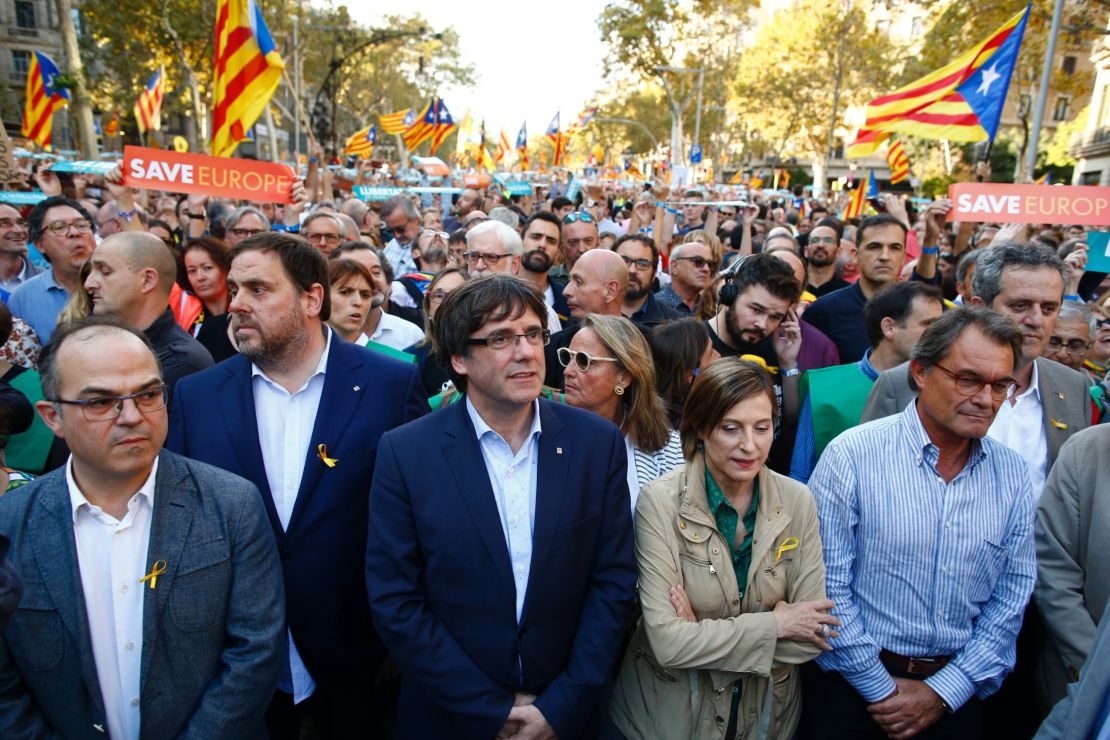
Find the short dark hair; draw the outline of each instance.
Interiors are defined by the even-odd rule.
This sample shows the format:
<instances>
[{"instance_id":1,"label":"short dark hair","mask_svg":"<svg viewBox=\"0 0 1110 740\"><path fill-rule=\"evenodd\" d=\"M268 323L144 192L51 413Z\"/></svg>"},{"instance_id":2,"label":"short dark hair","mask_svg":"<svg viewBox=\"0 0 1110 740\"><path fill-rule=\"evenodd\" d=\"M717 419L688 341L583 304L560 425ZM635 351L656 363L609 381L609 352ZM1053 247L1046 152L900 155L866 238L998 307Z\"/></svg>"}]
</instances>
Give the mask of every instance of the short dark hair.
<instances>
[{"instance_id":1,"label":"short dark hair","mask_svg":"<svg viewBox=\"0 0 1110 740\"><path fill-rule=\"evenodd\" d=\"M344 258L349 258L352 252L359 251L376 251L377 248L372 244L365 241L360 240L345 242L326 256L329 261Z\"/></svg>"},{"instance_id":2,"label":"short dark hair","mask_svg":"<svg viewBox=\"0 0 1110 740\"><path fill-rule=\"evenodd\" d=\"M677 429L680 425L684 405L689 393L691 384L687 377L698 365L710 339L708 328L701 320L690 317L664 323L657 326L652 330L650 342L656 373L656 388L666 406L671 425Z\"/></svg>"},{"instance_id":3,"label":"short dark hair","mask_svg":"<svg viewBox=\"0 0 1110 740\"><path fill-rule=\"evenodd\" d=\"M1022 333L1013 321L992 309L980 307L963 306L946 312L927 328L911 352L911 360L926 368L931 368L947 357L952 345L967 328L974 327L995 343L1009 347L1013 354L1013 369L1017 370L1022 358ZM909 386L915 391L919 390L911 372L908 376Z\"/></svg>"},{"instance_id":4,"label":"short dark hair","mask_svg":"<svg viewBox=\"0 0 1110 740\"><path fill-rule=\"evenodd\" d=\"M526 233L529 226L536 221L542 221L550 223L556 226L561 239L561 221L554 213L547 211L537 211L524 220L520 232L522 236Z\"/></svg>"},{"instance_id":5,"label":"short dark hair","mask_svg":"<svg viewBox=\"0 0 1110 740\"><path fill-rule=\"evenodd\" d=\"M467 240L467 233L465 228L458 228L448 236L448 244L466 244Z\"/></svg>"},{"instance_id":6,"label":"short dark hair","mask_svg":"<svg viewBox=\"0 0 1110 740\"><path fill-rule=\"evenodd\" d=\"M755 363L736 357L727 357L716 361L699 373L692 386L686 400L682 420L679 427L684 457L688 462L696 455L702 437L707 436L716 427L727 412L738 403L762 393L769 398L773 422L777 427L778 411L774 387L765 370Z\"/></svg>"},{"instance_id":7,"label":"short dark hair","mask_svg":"<svg viewBox=\"0 0 1110 740\"><path fill-rule=\"evenodd\" d=\"M820 219L817 223L812 224L811 230L821 227L826 227L832 229L836 234L838 242L843 238L844 225L839 219L832 217L825 217ZM815 208L814 213L819 209Z\"/></svg>"},{"instance_id":8,"label":"short dark hair","mask_svg":"<svg viewBox=\"0 0 1110 740\"><path fill-rule=\"evenodd\" d=\"M967 250L959 256L956 266L955 279L957 285L961 285L967 277L967 273L976 265L979 255L983 252L982 248Z\"/></svg>"},{"instance_id":9,"label":"short dark hair","mask_svg":"<svg viewBox=\"0 0 1110 740\"><path fill-rule=\"evenodd\" d=\"M913 302L918 297L935 301L943 306L943 295L938 287L917 281L909 281L890 284L877 291L867 302L864 308L864 321L871 348L876 349L883 339L882 324L883 319L890 318L896 321L904 328L913 308Z\"/></svg>"},{"instance_id":10,"label":"short dark hair","mask_svg":"<svg viewBox=\"0 0 1110 740\"><path fill-rule=\"evenodd\" d=\"M27 219L29 240L38 245L45 229L44 221L47 211L57 206L69 206L78 211L82 218L90 222L92 233L96 233L97 222L78 201L64 196L52 196L36 204L32 209Z\"/></svg>"},{"instance_id":11,"label":"short dark hair","mask_svg":"<svg viewBox=\"0 0 1110 740\"><path fill-rule=\"evenodd\" d=\"M991 306L1002 290L1002 277L1006 267L1027 270L1046 268L1057 271L1061 278L1061 298L1068 282L1068 268L1052 251L1033 244L1024 244L1013 242L1005 242L983 249L977 260L972 280L973 295L981 299L986 306Z\"/></svg>"},{"instance_id":12,"label":"short dark hair","mask_svg":"<svg viewBox=\"0 0 1110 740\"><path fill-rule=\"evenodd\" d=\"M614 252L623 244L630 241L636 242L651 250L652 254L652 268L653 274L657 269L659 254L659 250L653 239L644 234L634 233L628 233L620 236L611 248Z\"/></svg>"},{"instance_id":13,"label":"short dark hair","mask_svg":"<svg viewBox=\"0 0 1110 740\"><path fill-rule=\"evenodd\" d=\"M889 214L881 213L876 215L870 216L862 220L857 229L855 237L855 243L857 248L861 248L864 242L863 237L866 230L888 225L895 225L902 231L904 240L908 231L905 224L900 220Z\"/></svg>"},{"instance_id":14,"label":"short dark hair","mask_svg":"<svg viewBox=\"0 0 1110 740\"><path fill-rule=\"evenodd\" d=\"M58 397L58 370L57 355L67 339L84 330L99 327L107 332L113 330L136 336L152 354L161 377L162 369L157 352L147 336L142 332L128 325L116 317L96 315L59 324L53 333L50 340L40 353L37 365L43 394L46 399L54 399Z\"/></svg>"},{"instance_id":15,"label":"short dark hair","mask_svg":"<svg viewBox=\"0 0 1110 740\"><path fill-rule=\"evenodd\" d=\"M231 249L228 255L229 264L244 252L255 251L277 254L286 273L301 293L307 292L315 283L323 287L323 294L319 319L326 322L330 315L330 285L328 280L327 263L326 258L304 238L290 233L268 231L246 238Z\"/></svg>"},{"instance_id":16,"label":"short dark hair","mask_svg":"<svg viewBox=\"0 0 1110 740\"><path fill-rule=\"evenodd\" d=\"M450 376L457 389L465 394L467 378L456 372L451 364L452 356L470 357L471 348L468 342L470 335L481 329L486 323L518 318L531 309L546 328L547 307L543 295L528 281L509 274L487 274L473 278L447 294L436 313L436 318L433 324L433 351Z\"/></svg>"},{"instance_id":17,"label":"short dark hair","mask_svg":"<svg viewBox=\"0 0 1110 740\"><path fill-rule=\"evenodd\" d=\"M803 288L796 278L792 267L784 261L768 253L758 253L737 261L736 266L729 269L730 281L737 289L737 298L749 288L758 285L764 287L772 296L794 303L800 298Z\"/></svg>"},{"instance_id":18,"label":"short dark hair","mask_svg":"<svg viewBox=\"0 0 1110 740\"><path fill-rule=\"evenodd\" d=\"M567 198L562 196L558 196L552 200L551 207L552 211L569 206L573 206L574 202Z\"/></svg>"}]
</instances>

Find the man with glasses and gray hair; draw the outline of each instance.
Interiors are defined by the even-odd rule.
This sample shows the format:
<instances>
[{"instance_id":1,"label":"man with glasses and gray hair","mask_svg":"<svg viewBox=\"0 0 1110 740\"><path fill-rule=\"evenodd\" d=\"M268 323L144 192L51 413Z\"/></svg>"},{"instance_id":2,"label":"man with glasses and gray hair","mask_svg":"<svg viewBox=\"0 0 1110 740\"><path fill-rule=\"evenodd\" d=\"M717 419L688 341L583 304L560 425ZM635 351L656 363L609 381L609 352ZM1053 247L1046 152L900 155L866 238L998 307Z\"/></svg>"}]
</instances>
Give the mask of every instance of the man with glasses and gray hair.
<instances>
[{"instance_id":1,"label":"man with glasses and gray hair","mask_svg":"<svg viewBox=\"0 0 1110 740\"><path fill-rule=\"evenodd\" d=\"M316 211L309 215L304 221L301 227L301 235L314 247L326 257L343 242L344 226L341 220L336 214L326 211Z\"/></svg>"},{"instance_id":2,"label":"man with glasses and gray hair","mask_svg":"<svg viewBox=\"0 0 1110 740\"><path fill-rule=\"evenodd\" d=\"M395 275L402 275L419 271L412 251L421 228L419 213L408 195L396 195L383 202L380 215L386 227L390 230L393 238L386 244L384 251Z\"/></svg>"},{"instance_id":3,"label":"man with glasses and gray hair","mask_svg":"<svg viewBox=\"0 0 1110 740\"><path fill-rule=\"evenodd\" d=\"M166 386L153 348L142 334L112 318L95 317L61 326L39 359L44 399L36 404L45 423L72 450L68 464L0 498L0 529L11 537L13 563L24 579L23 601L0 641L0 737L255 737L261 732L263 715L280 676L285 622L281 564L258 489L242 478L162 449L168 425Z\"/></svg>"},{"instance_id":4,"label":"man with glasses and gray hair","mask_svg":"<svg viewBox=\"0 0 1110 740\"><path fill-rule=\"evenodd\" d=\"M523 242L520 235L513 229L501 221L489 220L471 228L466 231L467 252L463 255L469 271L472 276L494 273L500 273L516 275L520 272L523 253ZM551 306L547 306L545 315L548 330L554 333L563 329L558 315Z\"/></svg>"},{"instance_id":5,"label":"man with glasses and gray hair","mask_svg":"<svg viewBox=\"0 0 1110 740\"><path fill-rule=\"evenodd\" d=\"M271 227L270 221L259 208L247 205L235 209L227 218L224 223L225 234L224 238L230 248L247 238L269 231Z\"/></svg>"}]
</instances>

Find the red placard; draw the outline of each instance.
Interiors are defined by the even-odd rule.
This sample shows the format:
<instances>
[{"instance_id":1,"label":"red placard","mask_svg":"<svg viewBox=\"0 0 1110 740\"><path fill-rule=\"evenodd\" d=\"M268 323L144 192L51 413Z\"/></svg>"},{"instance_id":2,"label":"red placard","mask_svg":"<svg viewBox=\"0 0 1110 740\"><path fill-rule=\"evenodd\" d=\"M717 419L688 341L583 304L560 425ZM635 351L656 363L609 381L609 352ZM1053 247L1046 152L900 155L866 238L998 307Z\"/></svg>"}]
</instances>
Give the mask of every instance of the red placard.
<instances>
[{"instance_id":1,"label":"red placard","mask_svg":"<svg viewBox=\"0 0 1110 740\"><path fill-rule=\"evenodd\" d=\"M184 153L168 150L126 146L124 150L123 181L126 186L175 192L207 195L268 202L290 203L290 190L294 177L293 169L283 164L234 158Z\"/></svg>"},{"instance_id":2,"label":"red placard","mask_svg":"<svg viewBox=\"0 0 1110 740\"><path fill-rule=\"evenodd\" d=\"M1080 186L1054 186L1029 184L957 183L949 186L948 196L955 206L948 213L948 221L1110 226L1110 187Z\"/></svg>"}]
</instances>

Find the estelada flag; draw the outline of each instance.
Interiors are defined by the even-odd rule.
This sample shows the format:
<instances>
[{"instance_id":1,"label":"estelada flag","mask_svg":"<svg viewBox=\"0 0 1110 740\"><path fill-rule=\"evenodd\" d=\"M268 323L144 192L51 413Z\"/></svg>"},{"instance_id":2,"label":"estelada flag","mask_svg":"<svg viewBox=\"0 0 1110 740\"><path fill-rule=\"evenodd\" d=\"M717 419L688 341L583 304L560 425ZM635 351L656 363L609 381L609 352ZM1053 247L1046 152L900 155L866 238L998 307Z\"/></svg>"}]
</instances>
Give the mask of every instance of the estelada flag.
<instances>
[{"instance_id":1,"label":"estelada flag","mask_svg":"<svg viewBox=\"0 0 1110 740\"><path fill-rule=\"evenodd\" d=\"M383 132L389 134L402 134L416 122L416 114L412 108L403 109L405 110L379 116L379 120Z\"/></svg>"},{"instance_id":2,"label":"estelada flag","mask_svg":"<svg viewBox=\"0 0 1110 740\"><path fill-rule=\"evenodd\" d=\"M138 100L135 106L134 111L140 134L144 133L149 130L154 131L160 130L161 114L161 106L164 94L165 85L164 68L160 68L140 93Z\"/></svg>"},{"instance_id":3,"label":"estelada flag","mask_svg":"<svg viewBox=\"0 0 1110 740\"><path fill-rule=\"evenodd\" d=\"M363 159L369 159L372 155L373 149L376 142L376 125L370 125L356 132L349 137L345 144L345 154L348 156L357 156Z\"/></svg>"},{"instance_id":4,"label":"estelada flag","mask_svg":"<svg viewBox=\"0 0 1110 740\"><path fill-rule=\"evenodd\" d=\"M865 122L847 150L847 157L862 157L872 153L893 133L898 132L929 139L945 139L961 142L994 140L1031 6L1027 6L979 44L944 67L889 94L878 97L867 104Z\"/></svg>"},{"instance_id":5,"label":"estelada flag","mask_svg":"<svg viewBox=\"0 0 1110 740\"><path fill-rule=\"evenodd\" d=\"M217 17L215 31L214 91L212 149L215 156L230 156L240 142L248 139L247 133L259 118L280 82L284 65L255 0L217 0Z\"/></svg>"},{"instance_id":6,"label":"estelada flag","mask_svg":"<svg viewBox=\"0 0 1110 740\"><path fill-rule=\"evenodd\" d=\"M891 184L897 184L909 178L910 164L902 142L897 140L891 139L887 153L887 160L891 173Z\"/></svg>"},{"instance_id":7,"label":"estelada flag","mask_svg":"<svg viewBox=\"0 0 1110 740\"><path fill-rule=\"evenodd\" d=\"M34 141L44 148L50 149L52 133L52 118L55 111L65 106L70 101L70 94L65 88L55 85L56 79L62 73L50 57L40 52L34 51L31 55L26 84L24 113L21 130L22 135Z\"/></svg>"}]
</instances>

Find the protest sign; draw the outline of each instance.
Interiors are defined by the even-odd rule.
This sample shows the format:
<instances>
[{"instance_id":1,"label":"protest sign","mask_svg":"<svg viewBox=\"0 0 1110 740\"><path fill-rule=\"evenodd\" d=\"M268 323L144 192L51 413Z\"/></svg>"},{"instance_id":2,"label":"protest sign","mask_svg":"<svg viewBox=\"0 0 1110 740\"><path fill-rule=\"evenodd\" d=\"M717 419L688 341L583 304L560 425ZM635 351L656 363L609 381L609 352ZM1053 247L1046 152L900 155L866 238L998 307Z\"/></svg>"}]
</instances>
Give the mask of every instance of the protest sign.
<instances>
[{"instance_id":1,"label":"protest sign","mask_svg":"<svg viewBox=\"0 0 1110 740\"><path fill-rule=\"evenodd\" d=\"M1110 187L1026 185L983 183L957 183L949 186L949 197L955 206L948 213L948 221L1047 224L1090 225L1102 226L1110 225Z\"/></svg>"},{"instance_id":2,"label":"protest sign","mask_svg":"<svg viewBox=\"0 0 1110 740\"><path fill-rule=\"evenodd\" d=\"M1088 261L1085 269L1090 272L1105 273L1110 273L1110 232L1088 232L1086 239L1088 246Z\"/></svg>"},{"instance_id":3,"label":"protest sign","mask_svg":"<svg viewBox=\"0 0 1110 740\"><path fill-rule=\"evenodd\" d=\"M353 190L355 197L365 201L384 201L391 197L405 193L455 194L463 192L461 188L447 187L405 187L383 186L355 186Z\"/></svg>"},{"instance_id":4,"label":"protest sign","mask_svg":"<svg viewBox=\"0 0 1110 740\"><path fill-rule=\"evenodd\" d=\"M19 182L23 181L23 176L16 167L13 157L13 150L12 143L3 126L0 126L0 183Z\"/></svg>"},{"instance_id":5,"label":"protest sign","mask_svg":"<svg viewBox=\"0 0 1110 740\"><path fill-rule=\"evenodd\" d=\"M109 161L59 161L50 166L51 172L60 173L90 174L99 175L104 175L111 171L117 164L117 162Z\"/></svg>"},{"instance_id":6,"label":"protest sign","mask_svg":"<svg viewBox=\"0 0 1110 740\"><path fill-rule=\"evenodd\" d=\"M0 191L0 203L5 203L11 205L34 205L48 198L42 191Z\"/></svg>"},{"instance_id":7,"label":"protest sign","mask_svg":"<svg viewBox=\"0 0 1110 740\"><path fill-rule=\"evenodd\" d=\"M286 164L185 153L130 146L124 148L124 184L130 187L145 188L175 192L201 194L268 202L290 203L290 187L294 177L293 172Z\"/></svg>"},{"instance_id":8,"label":"protest sign","mask_svg":"<svg viewBox=\"0 0 1110 740\"><path fill-rule=\"evenodd\" d=\"M523 180L511 180L505 183L505 189L510 196L526 196L534 193L531 183Z\"/></svg>"}]
</instances>

